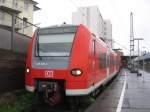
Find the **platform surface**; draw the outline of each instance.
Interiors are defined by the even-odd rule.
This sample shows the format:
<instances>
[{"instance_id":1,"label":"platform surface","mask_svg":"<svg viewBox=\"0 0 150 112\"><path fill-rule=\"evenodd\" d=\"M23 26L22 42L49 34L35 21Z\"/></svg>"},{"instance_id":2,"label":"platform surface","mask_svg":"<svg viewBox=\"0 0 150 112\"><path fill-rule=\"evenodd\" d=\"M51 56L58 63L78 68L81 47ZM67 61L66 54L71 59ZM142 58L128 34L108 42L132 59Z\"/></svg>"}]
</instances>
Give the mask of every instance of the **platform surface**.
<instances>
[{"instance_id":1,"label":"platform surface","mask_svg":"<svg viewBox=\"0 0 150 112\"><path fill-rule=\"evenodd\" d=\"M115 80L109 86L97 99L90 107L85 110L85 112L150 112L150 73L144 71L140 71L142 74L142 76L136 76L138 75L134 73L130 73L127 69L123 69ZM125 88L123 92L123 87ZM125 82L126 80L126 84Z\"/></svg>"}]
</instances>

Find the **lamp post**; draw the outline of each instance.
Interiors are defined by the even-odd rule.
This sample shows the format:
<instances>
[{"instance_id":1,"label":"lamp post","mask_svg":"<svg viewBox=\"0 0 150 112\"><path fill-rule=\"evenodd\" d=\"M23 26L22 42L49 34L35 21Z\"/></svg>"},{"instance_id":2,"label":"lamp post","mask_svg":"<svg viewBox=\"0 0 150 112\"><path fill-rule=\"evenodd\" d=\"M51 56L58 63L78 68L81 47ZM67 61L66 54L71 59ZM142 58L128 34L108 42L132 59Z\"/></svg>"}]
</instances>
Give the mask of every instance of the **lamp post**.
<instances>
[{"instance_id":1,"label":"lamp post","mask_svg":"<svg viewBox=\"0 0 150 112\"><path fill-rule=\"evenodd\" d=\"M144 55L146 55L146 50L144 50L143 58L142 62L143 60L143 84L145 81L144 80L144 76L145 66L145 62ZM142 47L144 49L147 47Z\"/></svg>"},{"instance_id":2,"label":"lamp post","mask_svg":"<svg viewBox=\"0 0 150 112\"><path fill-rule=\"evenodd\" d=\"M139 60L140 54L139 41L141 40L145 40L142 38L135 38L133 39L138 41L138 58ZM137 68L137 76L141 76L143 74L139 73L139 62L138 60Z\"/></svg>"}]
</instances>

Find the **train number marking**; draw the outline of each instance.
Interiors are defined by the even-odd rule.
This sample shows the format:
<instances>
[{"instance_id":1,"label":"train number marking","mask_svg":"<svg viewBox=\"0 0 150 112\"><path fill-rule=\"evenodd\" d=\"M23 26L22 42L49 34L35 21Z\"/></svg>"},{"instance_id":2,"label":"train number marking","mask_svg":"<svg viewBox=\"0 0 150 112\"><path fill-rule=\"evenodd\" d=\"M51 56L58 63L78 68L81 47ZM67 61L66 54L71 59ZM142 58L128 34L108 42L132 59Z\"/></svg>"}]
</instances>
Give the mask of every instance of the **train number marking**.
<instances>
[{"instance_id":1,"label":"train number marking","mask_svg":"<svg viewBox=\"0 0 150 112\"><path fill-rule=\"evenodd\" d=\"M48 78L52 78L54 76L54 72L52 71L45 71L45 77Z\"/></svg>"}]
</instances>

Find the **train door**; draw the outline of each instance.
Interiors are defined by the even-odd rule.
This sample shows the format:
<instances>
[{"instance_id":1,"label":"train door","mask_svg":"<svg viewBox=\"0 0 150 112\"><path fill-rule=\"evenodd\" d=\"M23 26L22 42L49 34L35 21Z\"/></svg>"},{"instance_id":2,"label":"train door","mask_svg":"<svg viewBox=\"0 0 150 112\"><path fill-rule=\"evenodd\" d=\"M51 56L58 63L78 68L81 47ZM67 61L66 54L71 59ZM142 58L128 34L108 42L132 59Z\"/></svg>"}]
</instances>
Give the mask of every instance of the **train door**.
<instances>
[{"instance_id":1,"label":"train door","mask_svg":"<svg viewBox=\"0 0 150 112\"><path fill-rule=\"evenodd\" d=\"M110 63L110 50L108 48L106 55L106 67L107 73L107 77L109 77L110 71L109 73Z\"/></svg>"},{"instance_id":2,"label":"train door","mask_svg":"<svg viewBox=\"0 0 150 112\"><path fill-rule=\"evenodd\" d=\"M94 38L93 43L93 53L92 64L92 68L94 75L95 73L95 72L96 68L95 70L96 66L95 68L96 62L96 57L95 59L96 53L96 40Z\"/></svg>"},{"instance_id":3,"label":"train door","mask_svg":"<svg viewBox=\"0 0 150 112\"><path fill-rule=\"evenodd\" d=\"M93 81L94 84L96 80L96 40L94 38L92 42L94 43L92 43L93 45L92 44L93 49L92 52L93 50L92 63L92 71L93 77L92 75L93 79L94 83Z\"/></svg>"},{"instance_id":4,"label":"train door","mask_svg":"<svg viewBox=\"0 0 150 112\"><path fill-rule=\"evenodd\" d=\"M117 68L116 69L117 64L116 61L117 59L115 54L114 57L114 72L116 72Z\"/></svg>"}]
</instances>

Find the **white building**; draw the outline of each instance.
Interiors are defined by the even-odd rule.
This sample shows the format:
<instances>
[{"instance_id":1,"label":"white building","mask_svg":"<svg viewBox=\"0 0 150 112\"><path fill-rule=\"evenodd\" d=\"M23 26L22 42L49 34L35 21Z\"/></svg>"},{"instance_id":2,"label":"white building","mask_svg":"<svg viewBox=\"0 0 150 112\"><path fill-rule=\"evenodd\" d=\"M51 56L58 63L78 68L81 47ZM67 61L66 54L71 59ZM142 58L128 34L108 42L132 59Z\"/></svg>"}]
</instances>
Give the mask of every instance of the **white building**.
<instances>
[{"instance_id":1,"label":"white building","mask_svg":"<svg viewBox=\"0 0 150 112\"><path fill-rule=\"evenodd\" d=\"M88 27L91 31L92 32L97 36L95 37L102 38L109 46L109 47L113 48L112 32L112 25L110 20L103 20L103 17L102 17L100 12L97 6L92 6L88 7L79 7L77 11L78 12L73 12L72 15L72 23L76 25L83 24Z\"/></svg>"},{"instance_id":2,"label":"white building","mask_svg":"<svg viewBox=\"0 0 150 112\"><path fill-rule=\"evenodd\" d=\"M109 47L113 48L113 44L112 33L112 25L110 20L104 20L104 38L105 42L109 45Z\"/></svg>"},{"instance_id":3,"label":"white building","mask_svg":"<svg viewBox=\"0 0 150 112\"><path fill-rule=\"evenodd\" d=\"M103 35L103 24L104 26L103 21L103 19L97 6L91 6L89 7L82 7L78 8L77 12L73 12L72 15L72 23L76 25L81 24L83 24L88 27L91 31L92 32L97 36L95 37L101 38L105 37Z\"/></svg>"}]
</instances>

